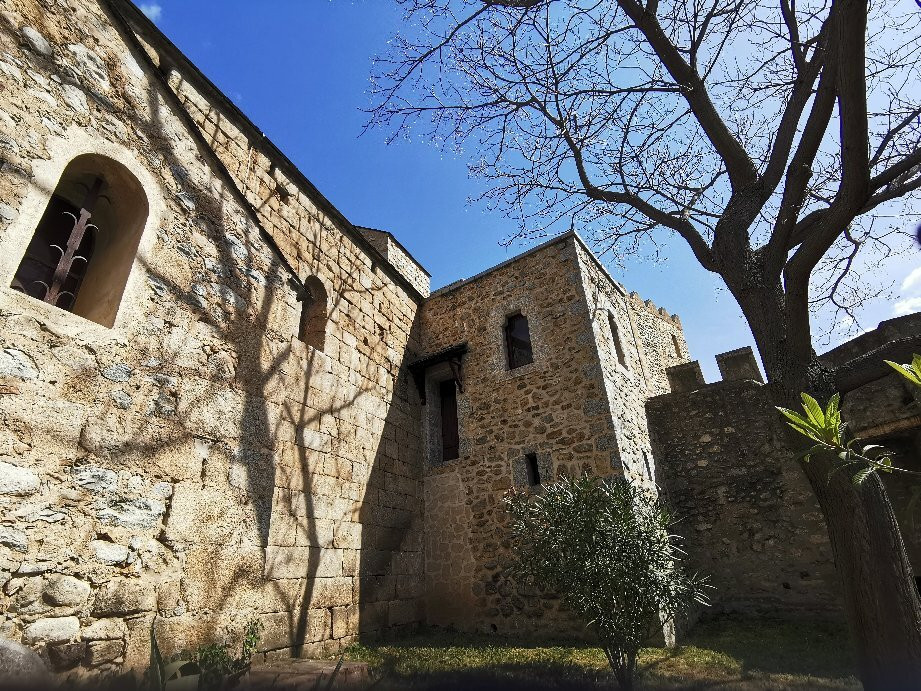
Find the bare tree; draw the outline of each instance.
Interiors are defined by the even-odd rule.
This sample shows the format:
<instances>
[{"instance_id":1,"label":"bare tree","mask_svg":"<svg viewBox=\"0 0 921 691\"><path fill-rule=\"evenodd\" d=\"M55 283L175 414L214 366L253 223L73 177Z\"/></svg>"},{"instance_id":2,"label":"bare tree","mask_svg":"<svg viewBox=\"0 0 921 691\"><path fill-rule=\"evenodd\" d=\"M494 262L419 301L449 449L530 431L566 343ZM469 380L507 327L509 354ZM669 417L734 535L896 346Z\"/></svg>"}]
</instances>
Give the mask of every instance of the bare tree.
<instances>
[{"instance_id":1,"label":"bare tree","mask_svg":"<svg viewBox=\"0 0 921 691\"><path fill-rule=\"evenodd\" d=\"M849 317L874 289L855 272L866 249L887 254L904 246L898 235L913 225L900 210L921 186L921 12L911 0L641 0L394 0L404 8L408 29L376 67L375 88L378 100L370 122L397 135L419 126L443 144L471 144L477 156L471 169L489 181L488 201L521 221L522 233L551 232L562 224L579 224L604 246L616 243L628 250L647 248L666 232L683 237L702 267L721 276L747 318L778 403L793 404L801 390L827 396L832 383L815 356L810 310L825 304ZM876 479L857 489L842 472L828 476L834 461L815 459L804 468L826 518L866 685L879 688L899 677L921 679L921 608L899 531L882 484Z\"/></svg>"}]
</instances>

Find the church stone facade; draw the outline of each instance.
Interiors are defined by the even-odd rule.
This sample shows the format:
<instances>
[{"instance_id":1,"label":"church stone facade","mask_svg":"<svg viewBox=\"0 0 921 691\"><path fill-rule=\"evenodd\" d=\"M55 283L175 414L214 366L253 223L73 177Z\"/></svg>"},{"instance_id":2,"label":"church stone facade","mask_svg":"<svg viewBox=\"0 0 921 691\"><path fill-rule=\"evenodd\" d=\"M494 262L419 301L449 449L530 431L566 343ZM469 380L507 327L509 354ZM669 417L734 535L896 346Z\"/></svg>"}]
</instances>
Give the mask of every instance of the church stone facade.
<instances>
[{"instance_id":1,"label":"church stone facade","mask_svg":"<svg viewBox=\"0 0 921 691\"><path fill-rule=\"evenodd\" d=\"M486 272L431 293L426 271L390 233L353 225L131 4L123 0L6 0L0 20L0 636L33 646L57 672L74 677L143 672L149 663L151 631L166 655L235 636L251 618L264 624L261 652L274 656L332 654L363 637L397 636L427 626L538 637L582 630L551 598L516 584L503 574L509 556L502 497L512 487L536 487L566 473L620 474L661 491L678 508L692 561L715 578L714 611L802 610L828 615L837 609L829 550L817 509L799 473L788 462L750 350L721 355L725 382L705 386L689 356L679 319L618 285L576 234L565 234Z\"/></svg>"}]
</instances>

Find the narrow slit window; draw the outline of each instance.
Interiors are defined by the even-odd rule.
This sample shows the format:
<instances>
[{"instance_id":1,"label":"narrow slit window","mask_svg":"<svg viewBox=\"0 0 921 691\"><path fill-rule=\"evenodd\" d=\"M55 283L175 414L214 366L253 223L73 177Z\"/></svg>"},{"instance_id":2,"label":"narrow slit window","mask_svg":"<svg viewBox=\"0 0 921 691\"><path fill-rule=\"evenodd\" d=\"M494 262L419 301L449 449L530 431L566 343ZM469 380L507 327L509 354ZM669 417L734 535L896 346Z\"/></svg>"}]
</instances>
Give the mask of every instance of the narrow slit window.
<instances>
[{"instance_id":1,"label":"narrow slit window","mask_svg":"<svg viewBox=\"0 0 921 691\"><path fill-rule=\"evenodd\" d=\"M621 341L619 329L613 315L609 312L608 318L612 339L618 362L622 367L627 368L627 363L625 353Z\"/></svg>"},{"instance_id":2,"label":"narrow slit window","mask_svg":"<svg viewBox=\"0 0 921 691\"><path fill-rule=\"evenodd\" d=\"M439 387L441 406L441 428L442 450L442 460L447 461L459 458L459 440L458 419L456 385L453 379L441 383Z\"/></svg>"},{"instance_id":3,"label":"narrow slit window","mask_svg":"<svg viewBox=\"0 0 921 691\"><path fill-rule=\"evenodd\" d=\"M533 354L528 322L527 318L520 314L515 314L508 317L505 327L505 336L509 370L515 369L533 362Z\"/></svg>"},{"instance_id":4,"label":"narrow slit window","mask_svg":"<svg viewBox=\"0 0 921 691\"><path fill-rule=\"evenodd\" d=\"M679 340L675 334L672 334L672 341L674 346L675 354L678 358L682 357L682 352Z\"/></svg>"},{"instance_id":5,"label":"narrow slit window","mask_svg":"<svg viewBox=\"0 0 921 691\"><path fill-rule=\"evenodd\" d=\"M644 450L642 451L642 455L645 467L647 473L647 477L651 478L655 477L654 476L648 453Z\"/></svg>"},{"instance_id":6,"label":"narrow slit window","mask_svg":"<svg viewBox=\"0 0 921 691\"><path fill-rule=\"evenodd\" d=\"M537 455L534 453L529 453L525 455L525 462L528 484L532 487L539 486L542 484L538 465Z\"/></svg>"}]
</instances>

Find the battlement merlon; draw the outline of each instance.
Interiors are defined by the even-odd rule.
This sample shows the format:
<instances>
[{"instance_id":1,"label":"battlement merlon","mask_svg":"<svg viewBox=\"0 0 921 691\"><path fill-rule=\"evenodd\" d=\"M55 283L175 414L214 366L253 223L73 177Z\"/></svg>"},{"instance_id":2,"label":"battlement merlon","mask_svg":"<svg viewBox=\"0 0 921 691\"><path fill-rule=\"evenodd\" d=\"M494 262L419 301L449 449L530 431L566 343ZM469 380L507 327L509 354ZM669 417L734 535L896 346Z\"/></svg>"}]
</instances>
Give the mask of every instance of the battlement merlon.
<instances>
[{"instance_id":1,"label":"battlement merlon","mask_svg":"<svg viewBox=\"0 0 921 691\"><path fill-rule=\"evenodd\" d=\"M685 393L732 382L749 381L763 386L764 381L753 350L750 346L747 346L718 354L715 357L721 376L721 381L707 383L703 376L699 361L695 360L665 368L672 394Z\"/></svg>"}]
</instances>

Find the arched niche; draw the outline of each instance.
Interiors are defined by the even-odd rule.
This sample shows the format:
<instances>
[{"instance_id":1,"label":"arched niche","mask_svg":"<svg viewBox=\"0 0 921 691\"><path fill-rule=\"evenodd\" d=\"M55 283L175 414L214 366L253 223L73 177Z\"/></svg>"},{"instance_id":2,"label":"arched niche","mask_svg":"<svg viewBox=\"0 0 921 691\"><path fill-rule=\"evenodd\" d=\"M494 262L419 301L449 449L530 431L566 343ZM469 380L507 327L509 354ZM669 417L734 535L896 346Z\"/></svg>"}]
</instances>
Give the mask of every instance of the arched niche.
<instances>
[{"instance_id":1,"label":"arched niche","mask_svg":"<svg viewBox=\"0 0 921 691\"><path fill-rule=\"evenodd\" d=\"M100 154L82 154L71 160L60 177L35 228L32 237L11 283L12 288L107 327L113 327L149 212L147 196L137 178L121 163ZM69 260L61 261L68 254Z\"/></svg>"}]
</instances>

